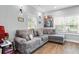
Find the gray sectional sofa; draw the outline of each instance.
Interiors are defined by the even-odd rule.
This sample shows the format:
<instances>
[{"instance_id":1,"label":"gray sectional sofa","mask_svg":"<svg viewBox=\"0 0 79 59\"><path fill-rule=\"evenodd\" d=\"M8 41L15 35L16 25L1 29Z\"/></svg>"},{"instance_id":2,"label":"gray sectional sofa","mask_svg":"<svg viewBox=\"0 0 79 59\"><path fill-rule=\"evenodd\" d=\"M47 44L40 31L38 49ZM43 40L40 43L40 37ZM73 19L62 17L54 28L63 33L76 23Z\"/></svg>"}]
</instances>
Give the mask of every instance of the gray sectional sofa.
<instances>
[{"instance_id":1,"label":"gray sectional sofa","mask_svg":"<svg viewBox=\"0 0 79 59\"><path fill-rule=\"evenodd\" d=\"M46 42L48 42L48 41L55 41L55 42L60 42L60 43L63 43L64 41L63 39L64 39L64 36L63 35L59 36L55 34L47 35L43 33L44 30L43 29L37 29L37 30L29 29L29 30L17 30L16 33L14 40L16 50L18 50L20 52L24 54L28 54L28 53L31 53L36 50L37 48L39 48L40 46L44 45ZM54 40L52 40L52 38L55 38ZM57 41L55 39L57 39ZM51 36L52 35L52 37ZM51 39L50 39L51 38Z\"/></svg>"}]
</instances>

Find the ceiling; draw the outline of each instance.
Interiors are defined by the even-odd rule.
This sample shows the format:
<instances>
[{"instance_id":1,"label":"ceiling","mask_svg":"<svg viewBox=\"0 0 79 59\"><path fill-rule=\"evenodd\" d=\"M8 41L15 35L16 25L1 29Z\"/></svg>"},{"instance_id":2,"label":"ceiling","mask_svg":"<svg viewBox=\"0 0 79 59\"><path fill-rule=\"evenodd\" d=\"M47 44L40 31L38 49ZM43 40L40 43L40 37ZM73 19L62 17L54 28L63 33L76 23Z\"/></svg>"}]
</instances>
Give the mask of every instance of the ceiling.
<instances>
[{"instance_id":1,"label":"ceiling","mask_svg":"<svg viewBox=\"0 0 79 59\"><path fill-rule=\"evenodd\" d=\"M37 10L41 12L47 12L56 10L64 8L72 7L74 5L32 5L32 7L33 7Z\"/></svg>"}]
</instances>

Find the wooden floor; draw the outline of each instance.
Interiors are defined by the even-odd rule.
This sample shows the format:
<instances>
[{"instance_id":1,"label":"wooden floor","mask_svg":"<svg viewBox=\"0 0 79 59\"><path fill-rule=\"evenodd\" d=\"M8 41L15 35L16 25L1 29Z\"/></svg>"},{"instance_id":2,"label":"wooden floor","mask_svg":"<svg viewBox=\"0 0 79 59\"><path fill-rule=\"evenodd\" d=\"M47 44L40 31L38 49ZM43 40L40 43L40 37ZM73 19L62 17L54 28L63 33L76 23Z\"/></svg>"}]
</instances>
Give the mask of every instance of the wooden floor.
<instances>
[{"instance_id":1,"label":"wooden floor","mask_svg":"<svg viewBox=\"0 0 79 59\"><path fill-rule=\"evenodd\" d=\"M47 42L45 45L36 50L33 54L79 54L79 44L77 43L69 42L65 42L63 45L61 44L51 42Z\"/></svg>"}]
</instances>

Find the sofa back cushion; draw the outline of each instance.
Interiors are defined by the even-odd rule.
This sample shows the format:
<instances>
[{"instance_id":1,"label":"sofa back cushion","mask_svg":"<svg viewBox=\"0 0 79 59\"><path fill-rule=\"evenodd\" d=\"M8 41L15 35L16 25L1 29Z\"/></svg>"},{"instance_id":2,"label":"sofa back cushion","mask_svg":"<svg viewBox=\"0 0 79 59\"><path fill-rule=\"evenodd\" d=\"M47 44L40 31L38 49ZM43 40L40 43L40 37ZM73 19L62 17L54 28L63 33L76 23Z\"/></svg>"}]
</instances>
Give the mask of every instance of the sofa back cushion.
<instances>
[{"instance_id":1,"label":"sofa back cushion","mask_svg":"<svg viewBox=\"0 0 79 59\"><path fill-rule=\"evenodd\" d=\"M42 36L43 34L43 29L36 29L32 32L34 33L34 37L38 36Z\"/></svg>"},{"instance_id":2,"label":"sofa back cushion","mask_svg":"<svg viewBox=\"0 0 79 59\"><path fill-rule=\"evenodd\" d=\"M38 35L41 36L43 35L43 29L39 28L41 29L36 30L38 31Z\"/></svg>"},{"instance_id":3,"label":"sofa back cushion","mask_svg":"<svg viewBox=\"0 0 79 59\"><path fill-rule=\"evenodd\" d=\"M16 30L16 35L17 37L21 37L25 35L27 35L27 30Z\"/></svg>"},{"instance_id":4,"label":"sofa back cushion","mask_svg":"<svg viewBox=\"0 0 79 59\"><path fill-rule=\"evenodd\" d=\"M29 34L33 34L33 30L31 29L27 30L17 30L16 33L16 37L19 37L24 38L28 41L29 39L30 41Z\"/></svg>"},{"instance_id":5,"label":"sofa back cushion","mask_svg":"<svg viewBox=\"0 0 79 59\"><path fill-rule=\"evenodd\" d=\"M55 29L44 29L43 32L45 34L55 34Z\"/></svg>"}]
</instances>

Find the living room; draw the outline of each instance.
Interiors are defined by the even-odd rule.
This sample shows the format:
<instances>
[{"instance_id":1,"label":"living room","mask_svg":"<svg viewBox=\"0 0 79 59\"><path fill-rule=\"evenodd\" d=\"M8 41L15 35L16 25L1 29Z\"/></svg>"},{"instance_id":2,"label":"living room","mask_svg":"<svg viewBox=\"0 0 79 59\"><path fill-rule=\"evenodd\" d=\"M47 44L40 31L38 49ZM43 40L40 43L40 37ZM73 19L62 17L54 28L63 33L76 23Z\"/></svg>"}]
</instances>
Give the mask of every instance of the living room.
<instances>
[{"instance_id":1,"label":"living room","mask_svg":"<svg viewBox=\"0 0 79 59\"><path fill-rule=\"evenodd\" d=\"M0 31L0 51L2 55L2 53L5 54L21 54L19 53L24 54L78 54L79 52L79 46L78 48L79 42L79 23L78 25L79 21L79 5L0 5L0 28L1 26ZM5 29L3 31L5 32L1 33L2 32L1 28ZM11 46L7 48L6 48L7 46ZM6 33L8 34L5 34ZM7 42L9 43L6 43Z\"/></svg>"}]
</instances>

